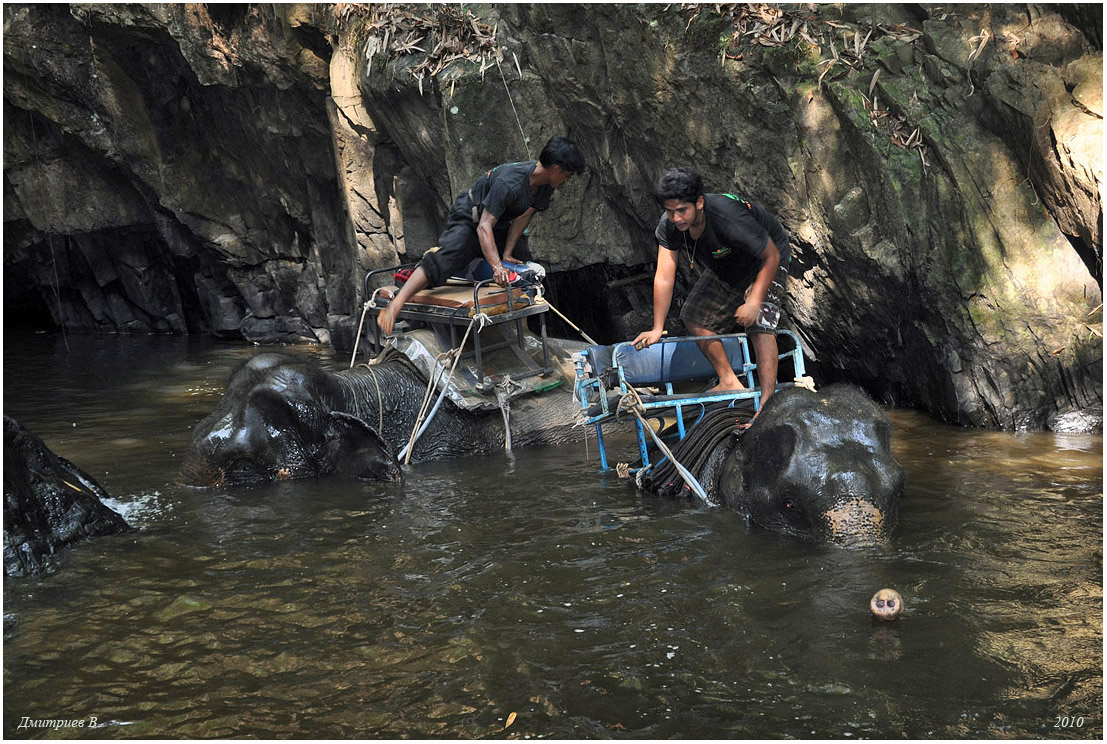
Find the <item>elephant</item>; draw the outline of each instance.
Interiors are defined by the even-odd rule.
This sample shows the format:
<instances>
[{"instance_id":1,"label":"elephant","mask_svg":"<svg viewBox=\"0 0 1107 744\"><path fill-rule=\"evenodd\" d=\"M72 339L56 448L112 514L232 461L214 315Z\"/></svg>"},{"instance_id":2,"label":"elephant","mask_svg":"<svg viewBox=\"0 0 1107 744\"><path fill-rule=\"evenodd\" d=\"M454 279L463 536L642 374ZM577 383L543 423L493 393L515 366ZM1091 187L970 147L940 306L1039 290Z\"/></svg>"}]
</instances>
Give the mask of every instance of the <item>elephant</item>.
<instances>
[{"instance_id":1,"label":"elephant","mask_svg":"<svg viewBox=\"0 0 1107 744\"><path fill-rule=\"evenodd\" d=\"M86 538L124 532L131 529L122 516L101 502L109 495L92 477L71 462L51 451L42 441L11 417L4 416L4 481L3 542L5 575L24 576L47 572L55 568L58 551Z\"/></svg>"},{"instance_id":2,"label":"elephant","mask_svg":"<svg viewBox=\"0 0 1107 744\"><path fill-rule=\"evenodd\" d=\"M734 509L762 528L821 543L859 545L885 542L896 525L906 474L891 452L892 423L881 409L860 389L839 383L817 393L800 387L778 391L767 401L747 431L740 428L750 415L732 407L711 411L689 429L687 436L673 450L674 458L690 470L712 503ZM647 492L672 495L689 491L673 467L659 466L643 474L640 483Z\"/></svg>"},{"instance_id":3,"label":"elephant","mask_svg":"<svg viewBox=\"0 0 1107 744\"><path fill-rule=\"evenodd\" d=\"M277 352L255 355L233 373L223 400L197 425L179 477L183 484L200 487L251 485L284 479L313 477L335 473L367 480L397 480L403 476L396 456L409 441L427 385L425 376L400 353L375 364L330 372L315 363ZM494 452L505 447L504 414L497 408L485 411L466 411L446 399L411 451L411 463ZM509 404L509 429L512 445L554 444L582 439L584 430L576 425L570 385L563 384L547 392L516 397Z\"/></svg>"}]
</instances>

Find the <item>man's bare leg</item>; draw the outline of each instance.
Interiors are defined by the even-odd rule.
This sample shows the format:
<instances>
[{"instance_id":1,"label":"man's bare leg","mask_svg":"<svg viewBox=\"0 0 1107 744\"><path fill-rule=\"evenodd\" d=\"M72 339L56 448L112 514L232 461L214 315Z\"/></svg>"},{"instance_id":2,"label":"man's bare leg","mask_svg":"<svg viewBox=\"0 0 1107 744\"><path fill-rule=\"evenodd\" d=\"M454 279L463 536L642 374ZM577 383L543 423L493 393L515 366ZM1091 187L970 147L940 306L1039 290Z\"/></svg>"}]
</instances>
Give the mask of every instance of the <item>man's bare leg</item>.
<instances>
[{"instance_id":1,"label":"man's bare leg","mask_svg":"<svg viewBox=\"0 0 1107 744\"><path fill-rule=\"evenodd\" d=\"M719 380L718 384L706 392L718 392L740 390L747 389L740 381L731 366L720 339L697 341L697 345L712 366ZM717 335L714 331L693 325L686 324L689 331L695 336L706 336Z\"/></svg>"},{"instance_id":2,"label":"man's bare leg","mask_svg":"<svg viewBox=\"0 0 1107 744\"><path fill-rule=\"evenodd\" d=\"M391 335L398 314L404 305L413 295L427 286L429 280L420 265L416 267L407 281L399 290L386 308L378 314L377 319L378 326L384 335Z\"/></svg>"},{"instance_id":3,"label":"man's bare leg","mask_svg":"<svg viewBox=\"0 0 1107 744\"><path fill-rule=\"evenodd\" d=\"M758 379L761 390L760 410L776 390L779 352L775 333L750 333L749 337L752 344L757 365Z\"/></svg>"}]
</instances>

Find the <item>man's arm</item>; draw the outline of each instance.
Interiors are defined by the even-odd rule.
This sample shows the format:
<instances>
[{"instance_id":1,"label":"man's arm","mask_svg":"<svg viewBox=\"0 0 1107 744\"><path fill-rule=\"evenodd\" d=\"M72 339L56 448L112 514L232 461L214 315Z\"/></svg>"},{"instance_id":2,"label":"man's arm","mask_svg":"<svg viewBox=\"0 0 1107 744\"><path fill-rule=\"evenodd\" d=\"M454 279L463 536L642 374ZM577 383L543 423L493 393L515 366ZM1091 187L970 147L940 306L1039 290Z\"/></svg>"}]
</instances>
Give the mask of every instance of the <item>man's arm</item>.
<instances>
[{"instance_id":1,"label":"man's arm","mask_svg":"<svg viewBox=\"0 0 1107 744\"><path fill-rule=\"evenodd\" d=\"M513 252L516 245L523 234L536 210L533 207L528 209L511 223L507 237L503 256L503 260L513 260Z\"/></svg>"},{"instance_id":2,"label":"man's arm","mask_svg":"<svg viewBox=\"0 0 1107 744\"><path fill-rule=\"evenodd\" d=\"M760 307L766 296L772 281L777 272L780 262L780 255L777 247L771 238L769 238L762 254L762 265L749 292L747 299L735 312L735 319L744 326L748 327L756 323Z\"/></svg>"},{"instance_id":3,"label":"man's arm","mask_svg":"<svg viewBox=\"0 0 1107 744\"><path fill-rule=\"evenodd\" d=\"M500 286L506 287L509 282L509 272L502 264L493 232L494 227L498 220L486 209L481 216L477 229L477 235L483 255L492 269L494 281Z\"/></svg>"},{"instance_id":4,"label":"man's arm","mask_svg":"<svg viewBox=\"0 0 1107 744\"><path fill-rule=\"evenodd\" d=\"M671 304L677 269L678 252L671 250L659 245L657 263L654 280L653 293L653 315L654 319L653 328L649 331L641 333L634 341L636 348L648 347L660 340L664 332L664 326Z\"/></svg>"}]
</instances>

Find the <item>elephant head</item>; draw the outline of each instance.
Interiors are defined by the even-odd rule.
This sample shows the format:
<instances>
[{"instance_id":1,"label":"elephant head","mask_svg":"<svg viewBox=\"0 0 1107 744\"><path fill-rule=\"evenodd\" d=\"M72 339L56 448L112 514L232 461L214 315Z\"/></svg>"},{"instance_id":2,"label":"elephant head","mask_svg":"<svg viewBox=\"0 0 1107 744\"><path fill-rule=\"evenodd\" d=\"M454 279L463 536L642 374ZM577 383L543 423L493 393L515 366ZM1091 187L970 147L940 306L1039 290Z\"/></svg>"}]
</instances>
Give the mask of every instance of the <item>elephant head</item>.
<instances>
[{"instance_id":1,"label":"elephant head","mask_svg":"<svg viewBox=\"0 0 1107 744\"><path fill-rule=\"evenodd\" d=\"M300 362L284 354L261 354L250 359L233 375L226 394L214 411L198 424L180 476L183 483L196 486L251 485L268 481L310 477L336 472L366 480L399 480L402 473L393 453L379 435L362 420L341 410L345 406L342 390L334 376L312 364Z\"/></svg>"},{"instance_id":2,"label":"elephant head","mask_svg":"<svg viewBox=\"0 0 1107 744\"><path fill-rule=\"evenodd\" d=\"M895 526L905 478L904 470L892 455L890 445L892 425L883 412L864 393L850 386L836 385L818 393L799 388L777 392L765 405L754 424L741 438L719 469L715 491L722 502L747 514L753 522L766 528L818 541L845 544L860 544L884 541Z\"/></svg>"}]
</instances>

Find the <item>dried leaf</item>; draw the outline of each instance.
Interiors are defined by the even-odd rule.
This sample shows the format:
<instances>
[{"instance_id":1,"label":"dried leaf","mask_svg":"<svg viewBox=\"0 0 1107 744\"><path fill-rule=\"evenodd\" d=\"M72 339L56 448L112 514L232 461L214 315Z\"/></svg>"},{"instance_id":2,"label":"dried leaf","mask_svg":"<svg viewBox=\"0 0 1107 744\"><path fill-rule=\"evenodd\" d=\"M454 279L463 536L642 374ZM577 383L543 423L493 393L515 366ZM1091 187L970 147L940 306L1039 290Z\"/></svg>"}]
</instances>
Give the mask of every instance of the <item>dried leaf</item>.
<instances>
[{"instance_id":1,"label":"dried leaf","mask_svg":"<svg viewBox=\"0 0 1107 744\"><path fill-rule=\"evenodd\" d=\"M870 83L868 90L868 95L872 96L873 91L881 74L882 70L881 68L878 68L874 74Z\"/></svg>"},{"instance_id":2,"label":"dried leaf","mask_svg":"<svg viewBox=\"0 0 1107 744\"><path fill-rule=\"evenodd\" d=\"M992 37L990 30L984 29L979 36L971 37L970 42L979 40L979 43L977 47L969 56L967 62L971 63L979 56L986 45Z\"/></svg>"},{"instance_id":3,"label":"dried leaf","mask_svg":"<svg viewBox=\"0 0 1107 744\"><path fill-rule=\"evenodd\" d=\"M515 721L517 716L517 712L513 712L509 714L509 715L504 726L504 730L510 727Z\"/></svg>"},{"instance_id":4,"label":"dried leaf","mask_svg":"<svg viewBox=\"0 0 1107 744\"><path fill-rule=\"evenodd\" d=\"M870 28L864 39L860 44L857 51L859 57L866 48L873 32L873 28ZM855 35L855 40L857 37Z\"/></svg>"}]
</instances>

